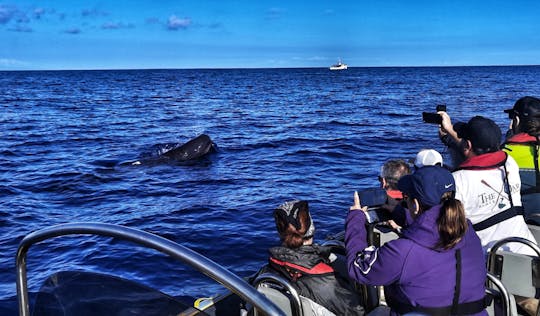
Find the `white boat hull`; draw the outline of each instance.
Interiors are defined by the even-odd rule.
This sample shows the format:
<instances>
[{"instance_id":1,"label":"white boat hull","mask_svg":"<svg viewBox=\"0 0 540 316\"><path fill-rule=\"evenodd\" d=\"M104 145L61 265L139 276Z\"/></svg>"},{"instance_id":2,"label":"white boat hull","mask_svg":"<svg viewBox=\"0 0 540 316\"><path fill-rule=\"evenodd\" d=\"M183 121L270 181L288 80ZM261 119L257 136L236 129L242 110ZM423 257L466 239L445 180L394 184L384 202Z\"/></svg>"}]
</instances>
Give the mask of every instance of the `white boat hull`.
<instances>
[{"instance_id":1,"label":"white boat hull","mask_svg":"<svg viewBox=\"0 0 540 316\"><path fill-rule=\"evenodd\" d=\"M332 66L328 69L333 70L344 70L348 69L348 66L345 64L340 64L342 65L338 65Z\"/></svg>"}]
</instances>

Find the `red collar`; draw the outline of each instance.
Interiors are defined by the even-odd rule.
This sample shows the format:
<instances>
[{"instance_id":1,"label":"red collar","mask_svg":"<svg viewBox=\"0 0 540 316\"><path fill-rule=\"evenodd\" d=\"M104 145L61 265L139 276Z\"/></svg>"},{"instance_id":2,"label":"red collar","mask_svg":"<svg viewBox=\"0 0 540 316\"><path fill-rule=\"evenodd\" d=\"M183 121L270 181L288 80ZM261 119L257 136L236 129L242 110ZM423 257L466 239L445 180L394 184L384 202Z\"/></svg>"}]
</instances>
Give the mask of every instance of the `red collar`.
<instances>
[{"instance_id":1,"label":"red collar","mask_svg":"<svg viewBox=\"0 0 540 316\"><path fill-rule=\"evenodd\" d=\"M532 143L536 143L537 141L536 137L530 135L526 133L519 133L515 135L514 135L507 140L506 142L507 144L512 143L517 144Z\"/></svg>"},{"instance_id":2,"label":"red collar","mask_svg":"<svg viewBox=\"0 0 540 316\"><path fill-rule=\"evenodd\" d=\"M325 274L334 272L333 268L329 265L323 262L320 262L311 268L307 268L296 264L284 261L282 261L272 257L269 258L271 264L272 263L273 263L279 266L292 268L293 269L306 274L312 275L321 274Z\"/></svg>"},{"instance_id":3,"label":"red collar","mask_svg":"<svg viewBox=\"0 0 540 316\"><path fill-rule=\"evenodd\" d=\"M401 191L397 190L387 190L386 192L388 196L394 199L401 200L403 199L403 193Z\"/></svg>"},{"instance_id":4,"label":"red collar","mask_svg":"<svg viewBox=\"0 0 540 316\"><path fill-rule=\"evenodd\" d=\"M489 153L476 156L470 158L464 161L457 169L458 170L462 169L469 170L479 170L492 169L497 168L505 164L507 158L507 154L503 151L496 151L498 152Z\"/></svg>"}]
</instances>

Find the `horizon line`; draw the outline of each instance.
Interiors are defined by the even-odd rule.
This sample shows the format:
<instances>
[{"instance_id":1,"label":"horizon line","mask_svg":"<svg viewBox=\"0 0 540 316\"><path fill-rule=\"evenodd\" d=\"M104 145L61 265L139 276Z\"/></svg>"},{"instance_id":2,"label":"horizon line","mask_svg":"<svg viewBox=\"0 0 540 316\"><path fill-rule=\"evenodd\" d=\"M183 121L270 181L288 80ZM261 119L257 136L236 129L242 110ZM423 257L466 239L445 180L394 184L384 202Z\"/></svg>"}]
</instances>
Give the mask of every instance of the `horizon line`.
<instances>
[{"instance_id":1,"label":"horizon line","mask_svg":"<svg viewBox=\"0 0 540 316\"><path fill-rule=\"evenodd\" d=\"M290 69L328 69L329 67L320 66L318 67L218 67L212 68L208 67L196 68L155 68L151 67L147 68L84 68L62 69L0 69L0 72L19 72L56 71L127 71L150 70L267 70ZM348 66L349 69L354 68L445 68L490 67L535 67L540 66L540 64L502 64L498 65L494 64L495 65L423 65L393 66Z\"/></svg>"}]
</instances>

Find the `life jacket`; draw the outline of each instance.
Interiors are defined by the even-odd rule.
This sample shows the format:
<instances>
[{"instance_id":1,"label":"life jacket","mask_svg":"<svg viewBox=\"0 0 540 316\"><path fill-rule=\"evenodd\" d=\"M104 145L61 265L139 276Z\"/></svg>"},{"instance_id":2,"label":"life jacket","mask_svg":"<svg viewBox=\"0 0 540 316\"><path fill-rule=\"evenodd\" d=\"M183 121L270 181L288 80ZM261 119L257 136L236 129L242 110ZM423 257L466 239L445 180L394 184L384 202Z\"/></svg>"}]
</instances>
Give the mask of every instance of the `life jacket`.
<instances>
[{"instance_id":1,"label":"life jacket","mask_svg":"<svg viewBox=\"0 0 540 316\"><path fill-rule=\"evenodd\" d=\"M388 303L391 308L402 315L411 313L436 316L459 315L468 315L477 314L485 310L486 307L490 305L492 299L487 295L481 299L474 301L459 303L459 300L461 289L462 268L461 249L455 250L456 269L454 294L453 296L452 305L440 307L427 307L418 305L414 306L406 303L395 301L390 297L387 298Z\"/></svg>"},{"instance_id":2,"label":"life jacket","mask_svg":"<svg viewBox=\"0 0 540 316\"><path fill-rule=\"evenodd\" d=\"M300 265L289 262L283 261L270 256L269 261L270 265L279 270L286 272L294 282L305 275L323 275L330 274L334 273L334 269L329 265L323 262L320 262L310 268L304 267Z\"/></svg>"},{"instance_id":3,"label":"life jacket","mask_svg":"<svg viewBox=\"0 0 540 316\"><path fill-rule=\"evenodd\" d=\"M538 137L532 136L526 133L519 133L509 138L504 144L504 148L516 161L520 169L520 174L522 181L522 195L540 193L540 175L539 160L540 140Z\"/></svg>"},{"instance_id":4,"label":"life jacket","mask_svg":"<svg viewBox=\"0 0 540 316\"><path fill-rule=\"evenodd\" d=\"M524 216L524 208L521 206L515 206L513 201L508 178L508 173L506 169L506 163L508 156L507 152L501 151L484 154L472 157L463 162L456 170L485 170L494 169L502 167L504 168L504 175L505 191L508 192L508 196L511 206L511 207L488 218L480 222L474 224L473 227L475 231L479 231L483 230L516 216Z\"/></svg>"},{"instance_id":5,"label":"life jacket","mask_svg":"<svg viewBox=\"0 0 540 316\"><path fill-rule=\"evenodd\" d=\"M397 190L387 190L386 192L388 196L394 199L399 200L403 200L403 193L401 191Z\"/></svg>"}]
</instances>

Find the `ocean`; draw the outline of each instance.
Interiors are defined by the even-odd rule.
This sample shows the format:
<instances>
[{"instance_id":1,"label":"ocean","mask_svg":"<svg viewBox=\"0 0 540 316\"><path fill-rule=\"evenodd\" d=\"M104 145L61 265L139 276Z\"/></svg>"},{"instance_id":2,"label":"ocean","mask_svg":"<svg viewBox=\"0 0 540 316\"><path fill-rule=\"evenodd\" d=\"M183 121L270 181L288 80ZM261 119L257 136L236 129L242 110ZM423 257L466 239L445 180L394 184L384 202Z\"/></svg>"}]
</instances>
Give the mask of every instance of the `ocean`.
<instances>
[{"instance_id":1,"label":"ocean","mask_svg":"<svg viewBox=\"0 0 540 316\"><path fill-rule=\"evenodd\" d=\"M15 257L18 244L26 234L55 224L84 221L120 224L154 233L191 248L241 276L248 276L267 262L267 248L279 244L272 215L273 208L290 199L307 199L316 227L315 241L322 242L327 235L343 230L345 217L354 191L378 186L377 175L384 160L392 158L412 159L421 148L434 148L447 155L437 136L437 125L422 123L421 112L434 112L437 104L446 104L453 121L466 120L477 114L496 120L504 134L509 122L503 110L511 107L520 96L540 94L540 66L509 67L356 68L335 72L323 68L285 69L48 71L0 72L0 226L0 313L16 314ZM69 236L32 246L28 256L28 275L30 291L35 293L48 274L62 270L82 270L113 274L138 281L172 295L209 296L223 289L208 278L161 254L103 237ZM145 159L140 166L129 162L151 157L167 146L183 143L203 133L208 134L218 146L218 153L191 165Z\"/></svg>"}]
</instances>

